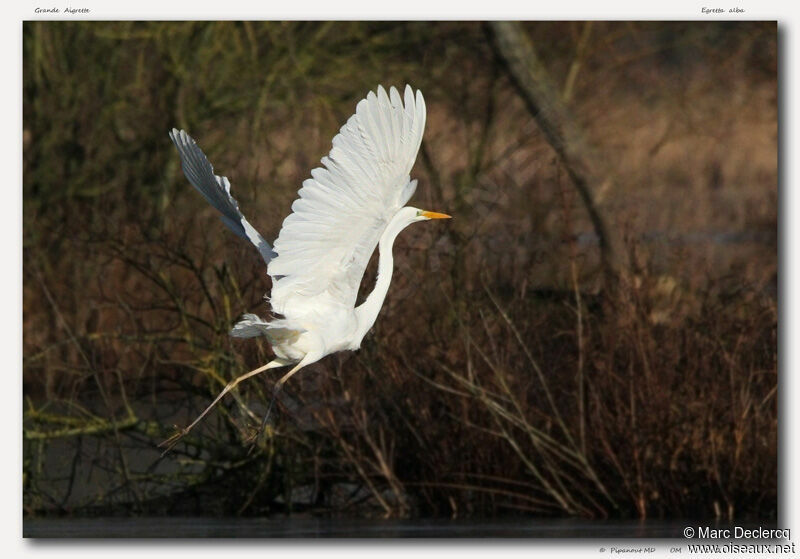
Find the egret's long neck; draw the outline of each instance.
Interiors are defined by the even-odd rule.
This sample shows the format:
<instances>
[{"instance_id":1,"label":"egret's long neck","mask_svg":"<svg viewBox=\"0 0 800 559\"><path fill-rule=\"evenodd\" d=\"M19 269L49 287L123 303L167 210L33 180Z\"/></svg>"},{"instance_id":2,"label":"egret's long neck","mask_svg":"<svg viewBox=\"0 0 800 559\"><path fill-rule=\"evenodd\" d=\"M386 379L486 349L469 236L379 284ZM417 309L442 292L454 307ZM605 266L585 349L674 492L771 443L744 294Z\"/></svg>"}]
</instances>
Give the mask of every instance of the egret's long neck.
<instances>
[{"instance_id":1,"label":"egret's long neck","mask_svg":"<svg viewBox=\"0 0 800 559\"><path fill-rule=\"evenodd\" d=\"M379 241L379 257L377 277L375 288L362 304L355 309L356 316L358 321L358 328L355 338L356 344L360 344L360 342L375 322L382 306L390 285L393 271L393 265L392 246L397 236L410 222L398 214L390 222Z\"/></svg>"}]
</instances>

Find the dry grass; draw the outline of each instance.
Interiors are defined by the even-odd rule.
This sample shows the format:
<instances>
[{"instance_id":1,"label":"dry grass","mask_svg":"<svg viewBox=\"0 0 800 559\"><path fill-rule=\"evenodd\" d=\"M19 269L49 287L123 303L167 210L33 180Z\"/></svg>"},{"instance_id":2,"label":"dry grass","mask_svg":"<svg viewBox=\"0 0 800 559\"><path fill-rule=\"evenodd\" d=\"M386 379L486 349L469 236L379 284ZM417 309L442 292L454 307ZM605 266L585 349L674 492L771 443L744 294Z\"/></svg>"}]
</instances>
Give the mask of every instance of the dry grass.
<instances>
[{"instance_id":1,"label":"dry grass","mask_svg":"<svg viewBox=\"0 0 800 559\"><path fill-rule=\"evenodd\" d=\"M558 84L571 80L569 105L617 173L597 194L609 224L623 231L634 269L623 301L599 290L597 247L587 219L562 169L494 60L479 23L36 23L24 27L24 268L25 514L267 514L279 512L405 516L568 515L590 517L774 517L777 510L777 316L776 283L777 165L776 32L772 24L595 23L587 33L582 22L529 24L529 30ZM430 115L423 150L413 173L421 182L414 204L455 214L448 226L419 225L401 235L395 249L397 268L383 311L360 353L330 356L292 380L274 425L251 455L243 441L252 434L268 399L269 381L256 379L228 398L166 459L154 446L204 408L228 380L270 358L266 343L228 338L227 331L241 312L264 312L262 296L270 287L256 253L228 233L182 177L166 132L172 125L189 129L221 172L230 178L242 208L267 238L274 238L301 182L330 146L330 139L367 89L409 81L424 91ZM361 291L372 289L374 260Z\"/></svg>"}]
</instances>

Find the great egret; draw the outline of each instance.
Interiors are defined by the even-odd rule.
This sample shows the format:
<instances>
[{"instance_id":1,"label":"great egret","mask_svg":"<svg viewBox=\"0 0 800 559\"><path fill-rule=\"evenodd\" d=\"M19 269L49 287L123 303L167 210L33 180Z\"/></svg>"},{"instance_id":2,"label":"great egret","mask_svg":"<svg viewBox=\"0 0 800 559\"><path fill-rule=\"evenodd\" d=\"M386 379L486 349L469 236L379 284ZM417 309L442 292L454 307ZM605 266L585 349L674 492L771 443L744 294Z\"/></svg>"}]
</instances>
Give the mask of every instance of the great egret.
<instances>
[{"instance_id":1,"label":"great egret","mask_svg":"<svg viewBox=\"0 0 800 559\"><path fill-rule=\"evenodd\" d=\"M163 443L169 449L204 417L222 397L242 381L269 369L294 365L274 386L273 399L284 383L300 369L334 352L357 349L375 321L388 291L393 271L392 246L399 232L414 222L451 217L445 214L404 206L415 192L417 182L409 176L421 143L426 119L426 109L422 94L406 85L403 99L393 86L388 93L380 86L357 104L356 111L333 139L330 153L303 184L272 248L245 218L231 194L228 178L214 174L212 166L195 142L184 130L172 129L170 136L178 150L184 173L188 180L221 215L223 223L237 235L252 242L258 249L272 278L271 305L273 313L284 317L266 320L253 314L245 314L229 333L236 337L266 336L275 354L274 360L231 381L208 407L188 426ZM355 306L358 289L367 264L377 244L379 248L378 276L374 289L361 306Z\"/></svg>"}]
</instances>

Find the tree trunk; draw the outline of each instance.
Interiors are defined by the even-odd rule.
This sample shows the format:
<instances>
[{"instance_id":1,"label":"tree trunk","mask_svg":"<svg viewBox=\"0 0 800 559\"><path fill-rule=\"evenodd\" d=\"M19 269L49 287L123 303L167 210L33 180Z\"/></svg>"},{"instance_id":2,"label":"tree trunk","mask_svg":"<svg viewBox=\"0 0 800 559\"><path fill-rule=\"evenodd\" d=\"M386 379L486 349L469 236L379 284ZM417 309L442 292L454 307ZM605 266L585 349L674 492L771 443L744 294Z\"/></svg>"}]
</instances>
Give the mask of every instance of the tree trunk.
<instances>
[{"instance_id":1,"label":"tree trunk","mask_svg":"<svg viewBox=\"0 0 800 559\"><path fill-rule=\"evenodd\" d=\"M493 21L488 23L489 36L495 53L503 63L512 81L538 125L557 154L576 188L587 211L599 240L604 277L606 287L614 289L627 274L628 267L623 259L623 247L617 230L609 228L597 208L593 194L609 176L597 151L587 144L581 129L564 106L533 46L519 22L507 22Z\"/></svg>"}]
</instances>

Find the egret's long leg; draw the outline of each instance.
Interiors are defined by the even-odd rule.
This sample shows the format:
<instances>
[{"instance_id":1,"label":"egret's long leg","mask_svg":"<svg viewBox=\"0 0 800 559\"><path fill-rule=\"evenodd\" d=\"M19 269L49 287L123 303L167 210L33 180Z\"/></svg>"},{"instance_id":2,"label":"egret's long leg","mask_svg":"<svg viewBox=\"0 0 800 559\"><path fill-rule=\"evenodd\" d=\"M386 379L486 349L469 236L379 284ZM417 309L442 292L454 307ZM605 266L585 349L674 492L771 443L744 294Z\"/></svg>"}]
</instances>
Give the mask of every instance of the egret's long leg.
<instances>
[{"instance_id":1,"label":"egret's long leg","mask_svg":"<svg viewBox=\"0 0 800 559\"><path fill-rule=\"evenodd\" d=\"M312 357L308 355L303 359L297 365L276 382L273 388L273 394L270 403L258 430L253 438L253 445L250 450L251 452L256 442L264 430L270 416L274 404L278 395L282 389L284 383L293 375L306 365L312 363L318 359L316 356Z\"/></svg>"},{"instance_id":2,"label":"egret's long leg","mask_svg":"<svg viewBox=\"0 0 800 559\"><path fill-rule=\"evenodd\" d=\"M166 447L162 455L168 453L180 439L188 433L222 398L226 394L241 382L266 370L287 365L291 362L281 359L276 359L261 367L244 374L229 382L215 399L191 424L160 444L159 447Z\"/></svg>"}]
</instances>

